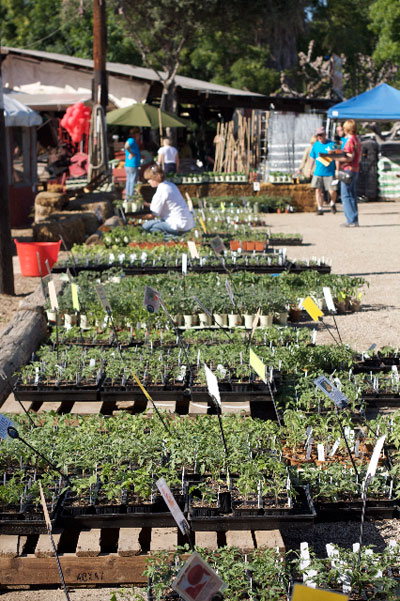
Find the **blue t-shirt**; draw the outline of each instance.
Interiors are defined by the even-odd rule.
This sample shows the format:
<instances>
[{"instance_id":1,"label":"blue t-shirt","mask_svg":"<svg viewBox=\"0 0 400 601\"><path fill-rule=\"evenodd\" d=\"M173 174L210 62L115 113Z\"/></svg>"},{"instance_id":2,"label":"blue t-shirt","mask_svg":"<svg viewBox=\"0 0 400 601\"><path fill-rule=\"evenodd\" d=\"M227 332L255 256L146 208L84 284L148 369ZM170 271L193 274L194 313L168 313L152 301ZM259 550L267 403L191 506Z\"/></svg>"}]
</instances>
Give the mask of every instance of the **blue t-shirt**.
<instances>
[{"instance_id":1,"label":"blue t-shirt","mask_svg":"<svg viewBox=\"0 0 400 601\"><path fill-rule=\"evenodd\" d=\"M333 150L337 147L334 141L328 139L324 144L318 140L314 143L309 156L315 159L315 169L313 175L318 176L335 176L335 161L333 161L327 166L323 165L318 159L320 153L326 153L330 150Z\"/></svg>"},{"instance_id":2,"label":"blue t-shirt","mask_svg":"<svg viewBox=\"0 0 400 601\"><path fill-rule=\"evenodd\" d=\"M344 147L347 141L348 137L349 136L344 136L340 138L341 151Z\"/></svg>"},{"instance_id":3,"label":"blue t-shirt","mask_svg":"<svg viewBox=\"0 0 400 601\"><path fill-rule=\"evenodd\" d=\"M139 167L141 158L140 151L136 142L134 138L128 138L127 142L128 142L133 157L129 159L129 152L125 147L125 167L132 167L136 168Z\"/></svg>"}]
</instances>

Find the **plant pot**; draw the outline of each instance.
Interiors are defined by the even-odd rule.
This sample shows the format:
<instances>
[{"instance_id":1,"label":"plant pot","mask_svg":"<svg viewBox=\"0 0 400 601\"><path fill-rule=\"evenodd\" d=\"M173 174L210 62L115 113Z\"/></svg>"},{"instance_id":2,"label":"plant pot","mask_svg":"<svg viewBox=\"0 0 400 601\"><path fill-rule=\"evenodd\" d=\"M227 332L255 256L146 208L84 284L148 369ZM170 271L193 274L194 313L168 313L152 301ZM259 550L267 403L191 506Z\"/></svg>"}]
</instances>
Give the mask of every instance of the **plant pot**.
<instances>
[{"instance_id":1,"label":"plant pot","mask_svg":"<svg viewBox=\"0 0 400 601\"><path fill-rule=\"evenodd\" d=\"M183 316L184 320L184 325L186 328L190 328L196 325L197 321L197 315L185 315Z\"/></svg>"},{"instance_id":2,"label":"plant pot","mask_svg":"<svg viewBox=\"0 0 400 601\"><path fill-rule=\"evenodd\" d=\"M212 319L208 314L204 313L201 313L198 315L199 319L199 325L203 327L209 326L212 325Z\"/></svg>"},{"instance_id":3,"label":"plant pot","mask_svg":"<svg viewBox=\"0 0 400 601\"><path fill-rule=\"evenodd\" d=\"M240 247L240 241L238 240L231 240L230 243L230 250L233 251L237 251Z\"/></svg>"},{"instance_id":4,"label":"plant pot","mask_svg":"<svg viewBox=\"0 0 400 601\"><path fill-rule=\"evenodd\" d=\"M263 252L265 249L265 242L257 241L253 244L255 244L255 250L259 252Z\"/></svg>"},{"instance_id":5,"label":"plant pot","mask_svg":"<svg viewBox=\"0 0 400 601\"><path fill-rule=\"evenodd\" d=\"M184 322L182 314L178 313L173 316L175 324L178 326L182 326Z\"/></svg>"},{"instance_id":6,"label":"plant pot","mask_svg":"<svg viewBox=\"0 0 400 601\"><path fill-rule=\"evenodd\" d=\"M77 319L76 315L72 314L66 314L68 313L64 314L64 327L69 328L76 324L77 320Z\"/></svg>"},{"instance_id":7,"label":"plant pot","mask_svg":"<svg viewBox=\"0 0 400 601\"><path fill-rule=\"evenodd\" d=\"M243 315L244 319L244 324L246 329L252 329L253 324L254 320L255 314L245 314Z\"/></svg>"},{"instance_id":8,"label":"plant pot","mask_svg":"<svg viewBox=\"0 0 400 601\"><path fill-rule=\"evenodd\" d=\"M361 307L361 301L356 299L351 299L350 302L350 310L353 312L359 312Z\"/></svg>"},{"instance_id":9,"label":"plant pot","mask_svg":"<svg viewBox=\"0 0 400 601\"><path fill-rule=\"evenodd\" d=\"M80 317L80 328L83 329L89 329L88 320L87 315L83 314L81 314Z\"/></svg>"},{"instance_id":10,"label":"plant pot","mask_svg":"<svg viewBox=\"0 0 400 601\"><path fill-rule=\"evenodd\" d=\"M256 242L252 241L247 241L246 243L247 247L246 249L247 251L251 251L256 250Z\"/></svg>"},{"instance_id":11,"label":"plant pot","mask_svg":"<svg viewBox=\"0 0 400 601\"><path fill-rule=\"evenodd\" d=\"M222 327L225 326L227 326L228 322L228 315L226 314L214 314L214 319L215 323Z\"/></svg>"},{"instance_id":12,"label":"plant pot","mask_svg":"<svg viewBox=\"0 0 400 601\"><path fill-rule=\"evenodd\" d=\"M291 307L289 310L289 321L292 322L296 323L300 321L301 313L301 309L297 307Z\"/></svg>"},{"instance_id":13,"label":"plant pot","mask_svg":"<svg viewBox=\"0 0 400 601\"><path fill-rule=\"evenodd\" d=\"M132 203L129 201L123 201L123 209L125 213L127 213L131 212L131 207Z\"/></svg>"},{"instance_id":14,"label":"plant pot","mask_svg":"<svg viewBox=\"0 0 400 601\"><path fill-rule=\"evenodd\" d=\"M56 323L57 319L57 315L56 311L48 310L46 312L48 322L52 323Z\"/></svg>"},{"instance_id":15,"label":"plant pot","mask_svg":"<svg viewBox=\"0 0 400 601\"><path fill-rule=\"evenodd\" d=\"M241 318L239 314L228 314L228 323L229 327L233 328L241 324Z\"/></svg>"},{"instance_id":16,"label":"plant pot","mask_svg":"<svg viewBox=\"0 0 400 601\"><path fill-rule=\"evenodd\" d=\"M346 305L345 301L336 301L336 306L338 314L345 314L346 312Z\"/></svg>"},{"instance_id":17,"label":"plant pot","mask_svg":"<svg viewBox=\"0 0 400 601\"><path fill-rule=\"evenodd\" d=\"M273 322L273 315L271 312L270 314L264 315L260 315L260 326L263 327L268 327L272 326Z\"/></svg>"},{"instance_id":18,"label":"plant pot","mask_svg":"<svg viewBox=\"0 0 400 601\"><path fill-rule=\"evenodd\" d=\"M284 311L286 312L278 312L277 315L277 320L280 325L287 325L288 317L288 311Z\"/></svg>"}]
</instances>

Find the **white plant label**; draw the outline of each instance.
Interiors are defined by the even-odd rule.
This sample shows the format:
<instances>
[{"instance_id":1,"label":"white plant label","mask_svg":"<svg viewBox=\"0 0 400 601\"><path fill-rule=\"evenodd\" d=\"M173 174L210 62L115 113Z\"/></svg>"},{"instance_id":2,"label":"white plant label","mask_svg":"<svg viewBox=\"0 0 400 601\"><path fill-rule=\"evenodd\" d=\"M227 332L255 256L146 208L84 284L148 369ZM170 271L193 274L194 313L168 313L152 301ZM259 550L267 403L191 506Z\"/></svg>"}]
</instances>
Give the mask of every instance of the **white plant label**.
<instances>
[{"instance_id":1,"label":"white plant label","mask_svg":"<svg viewBox=\"0 0 400 601\"><path fill-rule=\"evenodd\" d=\"M10 419L5 416L1 414L0 415L0 438L4 440L8 437L8 429L9 427L13 427L15 428L14 424Z\"/></svg>"},{"instance_id":2,"label":"white plant label","mask_svg":"<svg viewBox=\"0 0 400 601\"><path fill-rule=\"evenodd\" d=\"M375 475L379 460L383 447L385 441L386 435L382 435L377 441L373 452L371 457L366 476L364 483L364 491L370 480L375 476Z\"/></svg>"},{"instance_id":3,"label":"white plant label","mask_svg":"<svg viewBox=\"0 0 400 601\"><path fill-rule=\"evenodd\" d=\"M187 193L185 194L189 210L192 212L193 210L193 203L191 198L189 194Z\"/></svg>"},{"instance_id":4,"label":"white plant label","mask_svg":"<svg viewBox=\"0 0 400 601\"><path fill-rule=\"evenodd\" d=\"M191 258L199 259L199 255L197 247L195 242L190 240L191 241L187 241L188 248Z\"/></svg>"},{"instance_id":5,"label":"white plant label","mask_svg":"<svg viewBox=\"0 0 400 601\"><path fill-rule=\"evenodd\" d=\"M172 584L172 588L186 601L209 601L219 591L225 590L226 586L222 579L216 573L201 557L197 552L194 552L182 568Z\"/></svg>"},{"instance_id":6,"label":"white plant label","mask_svg":"<svg viewBox=\"0 0 400 601\"><path fill-rule=\"evenodd\" d=\"M336 313L336 309L333 300L330 288L328 287L323 287L323 292L325 300L328 310L333 312Z\"/></svg>"},{"instance_id":7,"label":"white plant label","mask_svg":"<svg viewBox=\"0 0 400 601\"><path fill-rule=\"evenodd\" d=\"M51 308L53 310L57 310L58 312L59 307L58 302L57 295L54 282L52 279L48 284L49 295Z\"/></svg>"},{"instance_id":8,"label":"white plant label","mask_svg":"<svg viewBox=\"0 0 400 601\"><path fill-rule=\"evenodd\" d=\"M341 438L337 439L333 445L331 450L329 454L330 457L333 457L335 454L340 444L340 439Z\"/></svg>"},{"instance_id":9,"label":"white plant label","mask_svg":"<svg viewBox=\"0 0 400 601\"><path fill-rule=\"evenodd\" d=\"M103 309L108 314L112 313L111 312L111 306L108 299L104 289L102 285L96 285L95 288L97 294Z\"/></svg>"},{"instance_id":10,"label":"white plant label","mask_svg":"<svg viewBox=\"0 0 400 601\"><path fill-rule=\"evenodd\" d=\"M258 181L254 182L253 183L253 191L260 191L260 182L256 182Z\"/></svg>"},{"instance_id":11,"label":"white plant label","mask_svg":"<svg viewBox=\"0 0 400 601\"><path fill-rule=\"evenodd\" d=\"M324 462L325 460L325 451L324 446L322 443L318 443L317 446L318 461L320 461Z\"/></svg>"},{"instance_id":12,"label":"white plant label","mask_svg":"<svg viewBox=\"0 0 400 601\"><path fill-rule=\"evenodd\" d=\"M161 303L161 299L160 295L157 291L146 285L145 290L143 305L149 313L158 313Z\"/></svg>"},{"instance_id":13,"label":"white plant label","mask_svg":"<svg viewBox=\"0 0 400 601\"><path fill-rule=\"evenodd\" d=\"M342 409L346 407L349 403L347 397L340 391L324 376L321 376L314 380L314 384L327 396L333 401L335 405L338 409Z\"/></svg>"},{"instance_id":14,"label":"white plant label","mask_svg":"<svg viewBox=\"0 0 400 601\"><path fill-rule=\"evenodd\" d=\"M214 373L210 370L206 364L204 364L205 371L208 390L209 395L216 400L219 406L221 406L221 400L219 388L217 379Z\"/></svg>"},{"instance_id":15,"label":"white plant label","mask_svg":"<svg viewBox=\"0 0 400 601\"><path fill-rule=\"evenodd\" d=\"M187 275L187 267L188 263L187 261L188 257L186 253L182 253L182 273L183 275Z\"/></svg>"},{"instance_id":16,"label":"white plant label","mask_svg":"<svg viewBox=\"0 0 400 601\"><path fill-rule=\"evenodd\" d=\"M156 483L156 485L160 492L167 506L183 535L190 531L189 525L183 513L179 507L164 478L160 478Z\"/></svg>"}]
</instances>

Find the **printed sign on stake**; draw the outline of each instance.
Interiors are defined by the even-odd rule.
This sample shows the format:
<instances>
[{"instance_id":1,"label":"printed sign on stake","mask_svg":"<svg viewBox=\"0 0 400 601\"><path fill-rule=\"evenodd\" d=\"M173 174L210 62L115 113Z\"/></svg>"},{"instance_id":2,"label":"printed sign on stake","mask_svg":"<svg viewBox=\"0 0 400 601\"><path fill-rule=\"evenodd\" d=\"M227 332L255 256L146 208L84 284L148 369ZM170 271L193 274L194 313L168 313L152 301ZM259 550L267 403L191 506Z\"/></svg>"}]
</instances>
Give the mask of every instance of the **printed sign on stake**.
<instances>
[{"instance_id":1,"label":"printed sign on stake","mask_svg":"<svg viewBox=\"0 0 400 601\"><path fill-rule=\"evenodd\" d=\"M195 242L193 241L187 241L188 248L191 258L199 259L199 255L197 247Z\"/></svg>"},{"instance_id":2,"label":"printed sign on stake","mask_svg":"<svg viewBox=\"0 0 400 601\"><path fill-rule=\"evenodd\" d=\"M328 287L323 287L323 292L325 300L328 310L334 313L336 313L336 308L334 304L330 288Z\"/></svg>"},{"instance_id":3,"label":"printed sign on stake","mask_svg":"<svg viewBox=\"0 0 400 601\"><path fill-rule=\"evenodd\" d=\"M106 294L102 285L96 285L95 288L97 294L103 309L107 314L111 314L112 310L111 311L111 306L108 299Z\"/></svg>"},{"instance_id":4,"label":"printed sign on stake","mask_svg":"<svg viewBox=\"0 0 400 601\"><path fill-rule=\"evenodd\" d=\"M344 594L315 588L311 588L302 584L295 583L291 599L291 601L348 601L349 597Z\"/></svg>"},{"instance_id":5,"label":"printed sign on stake","mask_svg":"<svg viewBox=\"0 0 400 601\"><path fill-rule=\"evenodd\" d=\"M220 407L221 405L221 401L219 388L217 379L214 373L210 370L206 364L204 364L205 371L208 390L209 395L216 400Z\"/></svg>"},{"instance_id":6,"label":"printed sign on stake","mask_svg":"<svg viewBox=\"0 0 400 601\"><path fill-rule=\"evenodd\" d=\"M186 601L210 601L213 596L219 591L225 590L226 586L222 579L214 571L201 557L197 552L194 552L182 568L172 584L172 588Z\"/></svg>"},{"instance_id":7,"label":"printed sign on stake","mask_svg":"<svg viewBox=\"0 0 400 601\"><path fill-rule=\"evenodd\" d=\"M54 282L52 279L50 282L49 280L48 286L50 301L51 309L54 310L58 310L59 308L58 302L57 295Z\"/></svg>"},{"instance_id":8,"label":"printed sign on stake","mask_svg":"<svg viewBox=\"0 0 400 601\"><path fill-rule=\"evenodd\" d=\"M225 246L222 240L219 236L217 236L210 240L210 245L212 249L213 249L215 253L220 254L225 250Z\"/></svg>"},{"instance_id":9,"label":"printed sign on stake","mask_svg":"<svg viewBox=\"0 0 400 601\"><path fill-rule=\"evenodd\" d=\"M344 409L349 403L349 401L345 395L337 388L324 376L321 376L314 380L314 384L327 396L334 402L338 409Z\"/></svg>"},{"instance_id":10,"label":"printed sign on stake","mask_svg":"<svg viewBox=\"0 0 400 601\"><path fill-rule=\"evenodd\" d=\"M265 365L252 349L250 349L250 365L264 383L266 383L266 367Z\"/></svg>"},{"instance_id":11,"label":"printed sign on stake","mask_svg":"<svg viewBox=\"0 0 400 601\"><path fill-rule=\"evenodd\" d=\"M260 182L256 181L254 182L253 183L253 191L260 191Z\"/></svg>"},{"instance_id":12,"label":"printed sign on stake","mask_svg":"<svg viewBox=\"0 0 400 601\"><path fill-rule=\"evenodd\" d=\"M318 322L319 317L323 317L323 313L311 298L312 297L308 296L302 302L302 306L307 312L313 320Z\"/></svg>"},{"instance_id":13,"label":"printed sign on stake","mask_svg":"<svg viewBox=\"0 0 400 601\"><path fill-rule=\"evenodd\" d=\"M8 437L8 428L11 427L15 428L15 426L13 422L8 418L2 414L0 414L0 438L4 440Z\"/></svg>"},{"instance_id":14,"label":"printed sign on stake","mask_svg":"<svg viewBox=\"0 0 400 601\"><path fill-rule=\"evenodd\" d=\"M71 283L72 303L74 311L75 310L79 312L80 310L80 306L78 292L78 285L75 283Z\"/></svg>"},{"instance_id":15,"label":"printed sign on stake","mask_svg":"<svg viewBox=\"0 0 400 601\"><path fill-rule=\"evenodd\" d=\"M149 313L158 313L161 303L161 299L160 295L157 291L146 285L145 290L143 305Z\"/></svg>"},{"instance_id":16,"label":"printed sign on stake","mask_svg":"<svg viewBox=\"0 0 400 601\"><path fill-rule=\"evenodd\" d=\"M190 530L189 525L183 513L179 507L175 499L164 478L160 478L156 483L156 485L160 492L167 506L179 528L183 534L187 534Z\"/></svg>"}]
</instances>

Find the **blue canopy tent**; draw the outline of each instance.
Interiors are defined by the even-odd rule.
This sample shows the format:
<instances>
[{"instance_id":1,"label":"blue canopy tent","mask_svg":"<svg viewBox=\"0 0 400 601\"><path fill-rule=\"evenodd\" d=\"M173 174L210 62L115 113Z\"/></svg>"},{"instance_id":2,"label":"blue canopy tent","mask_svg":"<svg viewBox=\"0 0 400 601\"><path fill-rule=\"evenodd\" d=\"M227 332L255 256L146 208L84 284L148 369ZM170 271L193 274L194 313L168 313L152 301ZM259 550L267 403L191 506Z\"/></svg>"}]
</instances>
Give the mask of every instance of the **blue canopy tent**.
<instances>
[{"instance_id":1,"label":"blue canopy tent","mask_svg":"<svg viewBox=\"0 0 400 601\"><path fill-rule=\"evenodd\" d=\"M350 99L337 104L331 107L328 111L328 118L338 120L351 119L367 121L374 121L381 120L390 121L400 119L400 90L397 89L387 84L383 83L376 87Z\"/></svg>"}]
</instances>

